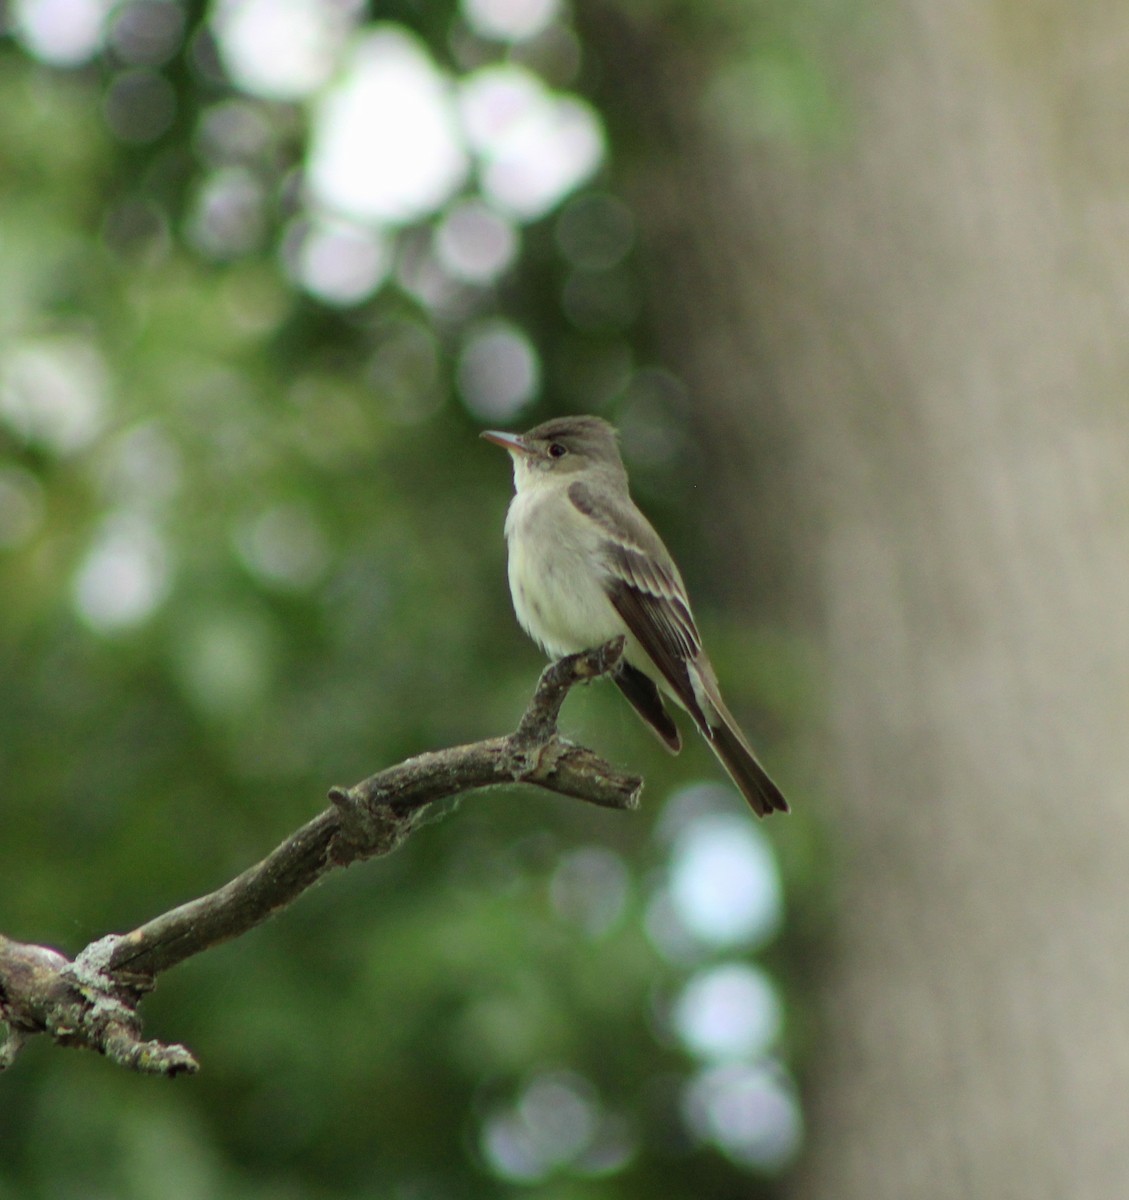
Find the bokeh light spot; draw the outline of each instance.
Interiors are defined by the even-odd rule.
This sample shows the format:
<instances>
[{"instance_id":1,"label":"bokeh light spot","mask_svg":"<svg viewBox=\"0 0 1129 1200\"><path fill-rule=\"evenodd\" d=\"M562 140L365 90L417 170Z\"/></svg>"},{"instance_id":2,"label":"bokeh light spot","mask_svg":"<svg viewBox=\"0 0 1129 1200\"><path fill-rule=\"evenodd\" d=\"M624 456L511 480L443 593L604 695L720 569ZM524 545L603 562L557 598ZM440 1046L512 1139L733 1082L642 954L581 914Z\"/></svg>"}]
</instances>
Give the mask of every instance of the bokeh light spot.
<instances>
[{"instance_id":1,"label":"bokeh light spot","mask_svg":"<svg viewBox=\"0 0 1129 1200\"><path fill-rule=\"evenodd\" d=\"M766 1171L777 1171L788 1165L798 1152L803 1136L802 1118L793 1083L778 1066L770 1061L754 1064L729 1064L705 1069L689 1084L684 1094L683 1111L688 1125L699 1138L714 1144L740 1166Z\"/></svg>"},{"instance_id":2,"label":"bokeh light spot","mask_svg":"<svg viewBox=\"0 0 1129 1200\"><path fill-rule=\"evenodd\" d=\"M65 336L24 343L8 349L0 368L0 419L25 441L64 454L79 450L93 440L103 426L107 404L108 382L105 364L97 349L85 339Z\"/></svg>"},{"instance_id":3,"label":"bokeh light spot","mask_svg":"<svg viewBox=\"0 0 1129 1200\"><path fill-rule=\"evenodd\" d=\"M602 1124L602 1110L591 1083L572 1071L547 1071L537 1076L529 1083L512 1108L496 1112L484 1123L481 1139L482 1152L497 1176L516 1182L535 1182L581 1158L593 1145Z\"/></svg>"},{"instance_id":4,"label":"bokeh light spot","mask_svg":"<svg viewBox=\"0 0 1129 1200\"><path fill-rule=\"evenodd\" d=\"M587 271L604 271L617 266L630 251L635 238L634 218L625 203L605 193L595 192L576 197L565 206L556 222L555 233L557 244L561 252L574 266Z\"/></svg>"},{"instance_id":5,"label":"bokeh light spot","mask_svg":"<svg viewBox=\"0 0 1129 1200\"><path fill-rule=\"evenodd\" d=\"M342 78L322 98L315 109L307 176L313 196L324 205L356 220L393 224L405 223L433 212L451 196L466 176L469 163L455 124L449 76L440 71L424 45L397 26L384 26L369 34L356 46Z\"/></svg>"},{"instance_id":6,"label":"bokeh light spot","mask_svg":"<svg viewBox=\"0 0 1129 1200\"><path fill-rule=\"evenodd\" d=\"M208 257L221 261L249 253L258 247L264 236L264 196L262 186L253 173L241 167L230 167L213 172L204 182L197 193L187 226L188 235L197 248Z\"/></svg>"},{"instance_id":7,"label":"bokeh light spot","mask_svg":"<svg viewBox=\"0 0 1129 1200\"><path fill-rule=\"evenodd\" d=\"M534 1137L516 1113L507 1111L493 1115L484 1124L481 1135L481 1151L494 1173L501 1178L518 1183L530 1183L538 1181L547 1174L546 1166L538 1152Z\"/></svg>"},{"instance_id":8,"label":"bokeh light spot","mask_svg":"<svg viewBox=\"0 0 1129 1200\"><path fill-rule=\"evenodd\" d=\"M107 211L102 229L104 244L116 255L135 264L155 265L166 258L172 246L167 214L161 206L148 196L135 196L124 198Z\"/></svg>"},{"instance_id":9,"label":"bokeh light spot","mask_svg":"<svg viewBox=\"0 0 1129 1200\"><path fill-rule=\"evenodd\" d=\"M566 853L561 858L550 883L550 896L554 909L563 917L576 923L593 937L602 936L612 929L624 913L629 892L629 874L621 857L609 849L599 846L588 846Z\"/></svg>"},{"instance_id":10,"label":"bokeh light spot","mask_svg":"<svg viewBox=\"0 0 1129 1200\"><path fill-rule=\"evenodd\" d=\"M176 113L176 94L171 84L162 74L146 68L136 68L119 73L112 81L105 95L103 109L108 126L118 139L129 144L146 144L157 140L172 126Z\"/></svg>"},{"instance_id":11,"label":"bokeh light spot","mask_svg":"<svg viewBox=\"0 0 1129 1200\"><path fill-rule=\"evenodd\" d=\"M267 156L278 132L267 115L261 102L241 99L232 99L213 104L204 109L198 121L195 143L201 159L215 167L253 163Z\"/></svg>"},{"instance_id":12,"label":"bokeh light spot","mask_svg":"<svg viewBox=\"0 0 1129 1200\"><path fill-rule=\"evenodd\" d=\"M110 29L109 40L116 54L123 62L139 66L158 66L168 61L177 51L182 41L185 23L185 15L182 6L174 0L137 0L118 7L114 13Z\"/></svg>"},{"instance_id":13,"label":"bokeh light spot","mask_svg":"<svg viewBox=\"0 0 1129 1200\"><path fill-rule=\"evenodd\" d=\"M709 814L692 821L680 834L673 849L669 884L671 899L680 920L695 937L712 946L759 945L769 940L779 928L783 907L782 887L772 851L763 834L745 819L745 815Z\"/></svg>"},{"instance_id":14,"label":"bokeh light spot","mask_svg":"<svg viewBox=\"0 0 1129 1200\"><path fill-rule=\"evenodd\" d=\"M679 1036L692 1053L707 1060L737 1058L754 1059L766 1053L779 1034L783 1018L782 1004L774 986L765 973L752 965L734 962L703 969L687 982L674 1007L673 1020Z\"/></svg>"},{"instance_id":15,"label":"bokeh light spot","mask_svg":"<svg viewBox=\"0 0 1129 1200\"><path fill-rule=\"evenodd\" d=\"M288 590L304 590L315 584L325 572L329 559L329 550L325 533L307 504L295 503L275 505L244 524L236 534L236 545L245 564L263 582Z\"/></svg>"},{"instance_id":16,"label":"bokeh light spot","mask_svg":"<svg viewBox=\"0 0 1129 1200\"><path fill-rule=\"evenodd\" d=\"M358 5L317 0L219 0L212 20L220 57L235 83L243 90L269 99L299 100L327 82L337 64L343 46L354 25Z\"/></svg>"},{"instance_id":17,"label":"bokeh light spot","mask_svg":"<svg viewBox=\"0 0 1129 1200\"><path fill-rule=\"evenodd\" d=\"M475 415L487 420L509 418L532 400L540 384L540 367L536 351L525 333L510 323L499 320L487 322L472 329L461 354L458 365L458 386L466 405Z\"/></svg>"},{"instance_id":18,"label":"bokeh light spot","mask_svg":"<svg viewBox=\"0 0 1129 1200\"><path fill-rule=\"evenodd\" d=\"M582 1152L592 1139L597 1123L597 1109L591 1086L584 1078L572 1072L549 1072L533 1080L519 1101L518 1110L527 1128L534 1134L543 1158L550 1163L568 1162Z\"/></svg>"},{"instance_id":19,"label":"bokeh light spot","mask_svg":"<svg viewBox=\"0 0 1129 1200\"><path fill-rule=\"evenodd\" d=\"M38 59L57 66L74 66L89 60L101 49L104 38L106 16L111 6L109 0L15 0L12 11L14 32L18 40Z\"/></svg>"},{"instance_id":20,"label":"bokeh light spot","mask_svg":"<svg viewBox=\"0 0 1129 1200\"><path fill-rule=\"evenodd\" d=\"M102 451L99 475L104 492L119 506L138 511L145 509L152 511L166 506L179 492L183 482L183 465L180 447L155 418L128 427L115 435Z\"/></svg>"},{"instance_id":21,"label":"bokeh light spot","mask_svg":"<svg viewBox=\"0 0 1129 1200\"><path fill-rule=\"evenodd\" d=\"M296 248L287 247L288 264L292 276L309 292L330 304L344 306L357 304L375 292L387 274L391 258L386 241L379 231L348 222L321 218L305 224L298 234Z\"/></svg>"},{"instance_id":22,"label":"bokeh light spot","mask_svg":"<svg viewBox=\"0 0 1129 1200\"><path fill-rule=\"evenodd\" d=\"M527 40L542 33L559 14L559 0L463 0L462 7L465 18L472 29L482 37L500 41L517 42Z\"/></svg>"},{"instance_id":23,"label":"bokeh light spot","mask_svg":"<svg viewBox=\"0 0 1129 1200\"><path fill-rule=\"evenodd\" d=\"M604 157L604 137L602 125L594 110L575 96L554 93L535 75L514 63L489 66L471 74L463 83L459 95L459 109L468 140L482 160L480 172L484 192L494 203L523 220L533 220L545 214L597 169Z\"/></svg>"},{"instance_id":24,"label":"bokeh light spot","mask_svg":"<svg viewBox=\"0 0 1129 1200\"><path fill-rule=\"evenodd\" d=\"M107 520L79 569L75 580L74 595L77 612L89 625L101 632L110 632L138 624L150 615L165 597L169 583L169 561L164 544L151 522L136 514L118 514Z\"/></svg>"},{"instance_id":25,"label":"bokeh light spot","mask_svg":"<svg viewBox=\"0 0 1129 1200\"><path fill-rule=\"evenodd\" d=\"M466 282L481 284L492 282L512 264L518 250L518 237L512 223L484 202L471 200L458 204L449 211L436 230L436 250L443 267L453 276Z\"/></svg>"},{"instance_id":26,"label":"bokeh light spot","mask_svg":"<svg viewBox=\"0 0 1129 1200\"><path fill-rule=\"evenodd\" d=\"M175 662L181 683L192 702L202 711L210 715L225 717L247 712L266 694L273 673L274 641L271 628L261 617L251 613L228 610L221 613L201 615L178 630L180 640L176 647Z\"/></svg>"}]
</instances>

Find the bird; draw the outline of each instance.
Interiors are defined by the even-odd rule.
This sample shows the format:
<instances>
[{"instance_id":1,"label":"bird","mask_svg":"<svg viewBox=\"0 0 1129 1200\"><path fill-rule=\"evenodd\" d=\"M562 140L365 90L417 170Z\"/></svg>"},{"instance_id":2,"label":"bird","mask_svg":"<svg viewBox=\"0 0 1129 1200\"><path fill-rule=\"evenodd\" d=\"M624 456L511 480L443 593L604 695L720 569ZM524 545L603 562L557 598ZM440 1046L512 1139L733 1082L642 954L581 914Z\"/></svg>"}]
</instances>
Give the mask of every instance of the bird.
<instances>
[{"instance_id":1,"label":"bird","mask_svg":"<svg viewBox=\"0 0 1129 1200\"><path fill-rule=\"evenodd\" d=\"M702 642L680 571L657 532L632 500L615 428L601 417L580 415L550 419L521 434L487 429L479 436L509 451L513 464L515 493L505 519L509 585L515 613L523 629L551 659L588 650L621 635L625 638L623 656L611 676L622 694L669 752L679 753L683 738L663 699L668 697L685 711L757 816L790 811L786 799L761 765L721 696L717 678Z\"/></svg>"}]
</instances>

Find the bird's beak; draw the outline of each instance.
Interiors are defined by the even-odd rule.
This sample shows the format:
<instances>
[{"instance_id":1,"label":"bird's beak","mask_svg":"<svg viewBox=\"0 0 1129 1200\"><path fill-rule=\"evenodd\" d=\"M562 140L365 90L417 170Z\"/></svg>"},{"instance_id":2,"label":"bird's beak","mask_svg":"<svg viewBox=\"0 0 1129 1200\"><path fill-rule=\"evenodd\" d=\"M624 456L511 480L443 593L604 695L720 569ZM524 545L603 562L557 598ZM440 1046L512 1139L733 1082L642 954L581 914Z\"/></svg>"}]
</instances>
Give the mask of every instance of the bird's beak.
<instances>
[{"instance_id":1,"label":"bird's beak","mask_svg":"<svg viewBox=\"0 0 1129 1200\"><path fill-rule=\"evenodd\" d=\"M481 438L500 446L512 453L529 454L533 452L531 448L520 435L499 431L485 431L480 434Z\"/></svg>"}]
</instances>

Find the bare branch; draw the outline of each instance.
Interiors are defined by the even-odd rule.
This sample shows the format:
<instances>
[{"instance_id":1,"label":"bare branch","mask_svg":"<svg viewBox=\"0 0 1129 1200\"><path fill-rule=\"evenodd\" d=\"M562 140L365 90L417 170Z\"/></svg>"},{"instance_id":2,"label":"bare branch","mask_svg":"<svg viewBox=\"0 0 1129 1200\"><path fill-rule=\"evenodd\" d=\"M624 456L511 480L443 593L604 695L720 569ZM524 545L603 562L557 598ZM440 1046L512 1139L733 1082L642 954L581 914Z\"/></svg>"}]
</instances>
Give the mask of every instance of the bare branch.
<instances>
[{"instance_id":1,"label":"bare branch","mask_svg":"<svg viewBox=\"0 0 1129 1200\"><path fill-rule=\"evenodd\" d=\"M604 807L635 809L643 780L620 772L591 751L559 736L557 722L563 701L573 685L613 670L623 653L622 637L601 647L556 661L544 670L518 729L508 736L423 754L383 771L351 787L330 789L331 806L290 836L266 858L214 892L170 910L124 935L110 935L91 944L72 962L50 948L25 945L0 936L0 1018L10 1027L7 1041L0 1046L0 1071L11 1064L28 1036L48 1032L60 1045L89 1047L134 1070L169 1075L197 1070L197 1062L183 1046L142 1041L138 1004L162 972L205 949L245 933L284 908L331 870L391 852L411 834L429 804L474 790L520 781Z\"/></svg>"}]
</instances>

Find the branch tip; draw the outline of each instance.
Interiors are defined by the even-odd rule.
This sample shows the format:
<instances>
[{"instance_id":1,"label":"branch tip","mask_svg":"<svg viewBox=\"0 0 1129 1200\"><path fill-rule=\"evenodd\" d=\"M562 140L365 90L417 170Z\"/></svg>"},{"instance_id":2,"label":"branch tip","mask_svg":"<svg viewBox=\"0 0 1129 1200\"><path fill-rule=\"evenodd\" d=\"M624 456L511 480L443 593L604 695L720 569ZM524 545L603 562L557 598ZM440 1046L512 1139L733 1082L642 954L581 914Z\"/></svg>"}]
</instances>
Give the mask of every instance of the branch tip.
<instances>
[{"instance_id":1,"label":"branch tip","mask_svg":"<svg viewBox=\"0 0 1129 1200\"><path fill-rule=\"evenodd\" d=\"M6 1025L8 1035L0 1044L0 1071L11 1066L28 1038L43 1032L61 1046L92 1048L130 1070L169 1077L197 1072L200 1064L184 1045L142 1040L138 1005L161 973L194 954L248 931L288 905L330 870L391 852L415 830L430 804L509 781L519 781L606 808L629 810L637 808L643 780L620 771L590 750L562 738L556 728L561 708L572 686L614 671L622 659L626 639L620 636L598 647L554 661L544 669L517 729L509 735L419 755L349 787L333 786L328 790L329 807L291 835L260 862L215 891L168 911L125 934L106 936L90 944L72 961L53 949L19 943L0 935L0 1034Z\"/></svg>"},{"instance_id":2,"label":"branch tip","mask_svg":"<svg viewBox=\"0 0 1129 1200\"><path fill-rule=\"evenodd\" d=\"M185 1074L195 1074L199 1069L199 1063L187 1048L179 1044L164 1044L158 1041L141 1041L131 1029L108 1030L104 1042L105 1056L116 1064L143 1074L158 1075L170 1078Z\"/></svg>"}]
</instances>

